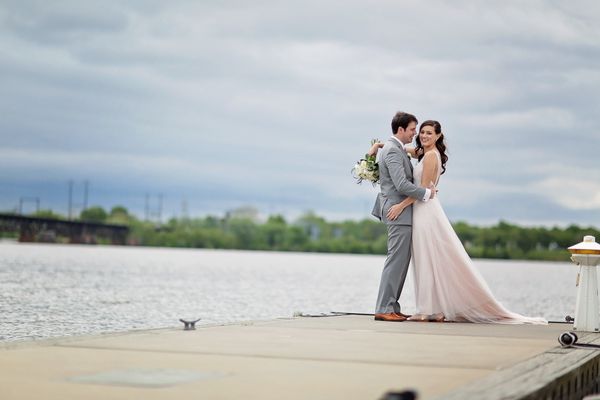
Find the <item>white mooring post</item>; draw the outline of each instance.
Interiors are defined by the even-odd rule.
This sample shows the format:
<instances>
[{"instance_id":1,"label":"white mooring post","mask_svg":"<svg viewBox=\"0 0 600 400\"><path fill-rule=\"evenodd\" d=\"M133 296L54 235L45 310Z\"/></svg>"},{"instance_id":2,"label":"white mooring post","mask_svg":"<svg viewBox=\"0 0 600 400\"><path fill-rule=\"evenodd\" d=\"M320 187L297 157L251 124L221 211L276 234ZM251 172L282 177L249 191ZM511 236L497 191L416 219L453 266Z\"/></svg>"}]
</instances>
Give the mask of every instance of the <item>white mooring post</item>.
<instances>
[{"instance_id":1,"label":"white mooring post","mask_svg":"<svg viewBox=\"0 0 600 400\"><path fill-rule=\"evenodd\" d=\"M600 263L600 244L596 243L594 236L585 236L583 242L577 244L568 248L572 255L571 259L579 268L579 272L577 278L577 295L574 324L573 330L591 332L600 332L600 299L598 293L598 286L597 267Z\"/></svg>"}]
</instances>

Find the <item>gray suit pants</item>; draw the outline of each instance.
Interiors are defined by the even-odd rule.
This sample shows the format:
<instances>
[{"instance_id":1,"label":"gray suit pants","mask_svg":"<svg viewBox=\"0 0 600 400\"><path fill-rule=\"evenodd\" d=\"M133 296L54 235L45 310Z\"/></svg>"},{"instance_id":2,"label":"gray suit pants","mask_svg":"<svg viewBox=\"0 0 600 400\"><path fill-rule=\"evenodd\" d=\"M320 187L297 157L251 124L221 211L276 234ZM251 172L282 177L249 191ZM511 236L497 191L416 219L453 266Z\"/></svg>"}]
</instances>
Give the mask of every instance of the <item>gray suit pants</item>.
<instances>
[{"instance_id":1,"label":"gray suit pants","mask_svg":"<svg viewBox=\"0 0 600 400\"><path fill-rule=\"evenodd\" d=\"M401 310L398 302L408 271L411 253L412 226L408 225L387 225L388 231L388 251L381 278L376 308L376 313L390 313L394 312L399 313Z\"/></svg>"}]
</instances>

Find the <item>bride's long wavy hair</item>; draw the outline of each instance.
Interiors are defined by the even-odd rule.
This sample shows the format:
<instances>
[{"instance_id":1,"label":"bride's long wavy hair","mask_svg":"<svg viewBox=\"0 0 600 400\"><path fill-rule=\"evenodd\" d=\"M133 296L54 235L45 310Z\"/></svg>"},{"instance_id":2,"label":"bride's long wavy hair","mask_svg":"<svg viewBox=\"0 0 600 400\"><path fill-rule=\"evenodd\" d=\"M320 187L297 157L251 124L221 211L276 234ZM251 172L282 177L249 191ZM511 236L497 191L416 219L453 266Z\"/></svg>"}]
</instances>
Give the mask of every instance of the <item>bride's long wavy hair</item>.
<instances>
[{"instance_id":1,"label":"bride's long wavy hair","mask_svg":"<svg viewBox=\"0 0 600 400\"><path fill-rule=\"evenodd\" d=\"M440 134L440 136L436 142L436 147L439 152L441 156L442 170L441 174L444 174L446 170L445 166L449 156L446 155L446 147L444 135L442 132L441 124L437 121L433 120L427 120L422 123L419 129L419 134L425 126L429 126L433 127L436 134ZM416 148L417 154L423 147L420 140L420 136L417 134L416 141ZM418 156L419 162L424 157L424 153Z\"/></svg>"}]
</instances>

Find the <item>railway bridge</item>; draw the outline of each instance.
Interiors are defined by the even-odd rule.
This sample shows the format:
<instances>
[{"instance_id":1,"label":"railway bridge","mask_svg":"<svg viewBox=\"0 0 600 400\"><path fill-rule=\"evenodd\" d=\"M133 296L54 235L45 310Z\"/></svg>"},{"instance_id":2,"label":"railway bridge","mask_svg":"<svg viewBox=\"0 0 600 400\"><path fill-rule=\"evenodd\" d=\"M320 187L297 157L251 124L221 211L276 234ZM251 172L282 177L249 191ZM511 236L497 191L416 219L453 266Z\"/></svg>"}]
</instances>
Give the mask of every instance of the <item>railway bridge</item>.
<instances>
[{"instance_id":1,"label":"railway bridge","mask_svg":"<svg viewBox=\"0 0 600 400\"><path fill-rule=\"evenodd\" d=\"M52 242L61 237L66 237L70 243L76 243L95 244L100 239L108 240L111 244L125 245L129 229L126 225L107 224L91 222L62 220L58 219L34 217L12 214L0 213L0 232L18 232L20 242Z\"/></svg>"}]
</instances>

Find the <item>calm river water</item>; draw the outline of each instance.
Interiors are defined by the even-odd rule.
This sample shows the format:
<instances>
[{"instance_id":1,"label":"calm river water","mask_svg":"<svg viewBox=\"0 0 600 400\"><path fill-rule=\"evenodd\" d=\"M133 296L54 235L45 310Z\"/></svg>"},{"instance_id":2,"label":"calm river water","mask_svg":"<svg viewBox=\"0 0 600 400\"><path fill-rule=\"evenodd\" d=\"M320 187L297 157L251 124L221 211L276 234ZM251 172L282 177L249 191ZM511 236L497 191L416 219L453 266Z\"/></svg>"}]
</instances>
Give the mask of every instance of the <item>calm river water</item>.
<instances>
[{"instance_id":1,"label":"calm river water","mask_svg":"<svg viewBox=\"0 0 600 400\"><path fill-rule=\"evenodd\" d=\"M0 341L8 341L177 326L179 318L201 318L204 324L284 317L290 317L295 313L326 313L332 311L372 313L384 256L263 252L190 249L28 244L0 242ZM573 314L576 291L575 286L576 266L566 263L497 261L475 260L476 264L498 298L511 310L531 316L543 316L550 320L563 320L566 314ZM402 297L403 311L411 312L413 308L412 282L409 278Z\"/></svg>"}]
</instances>

